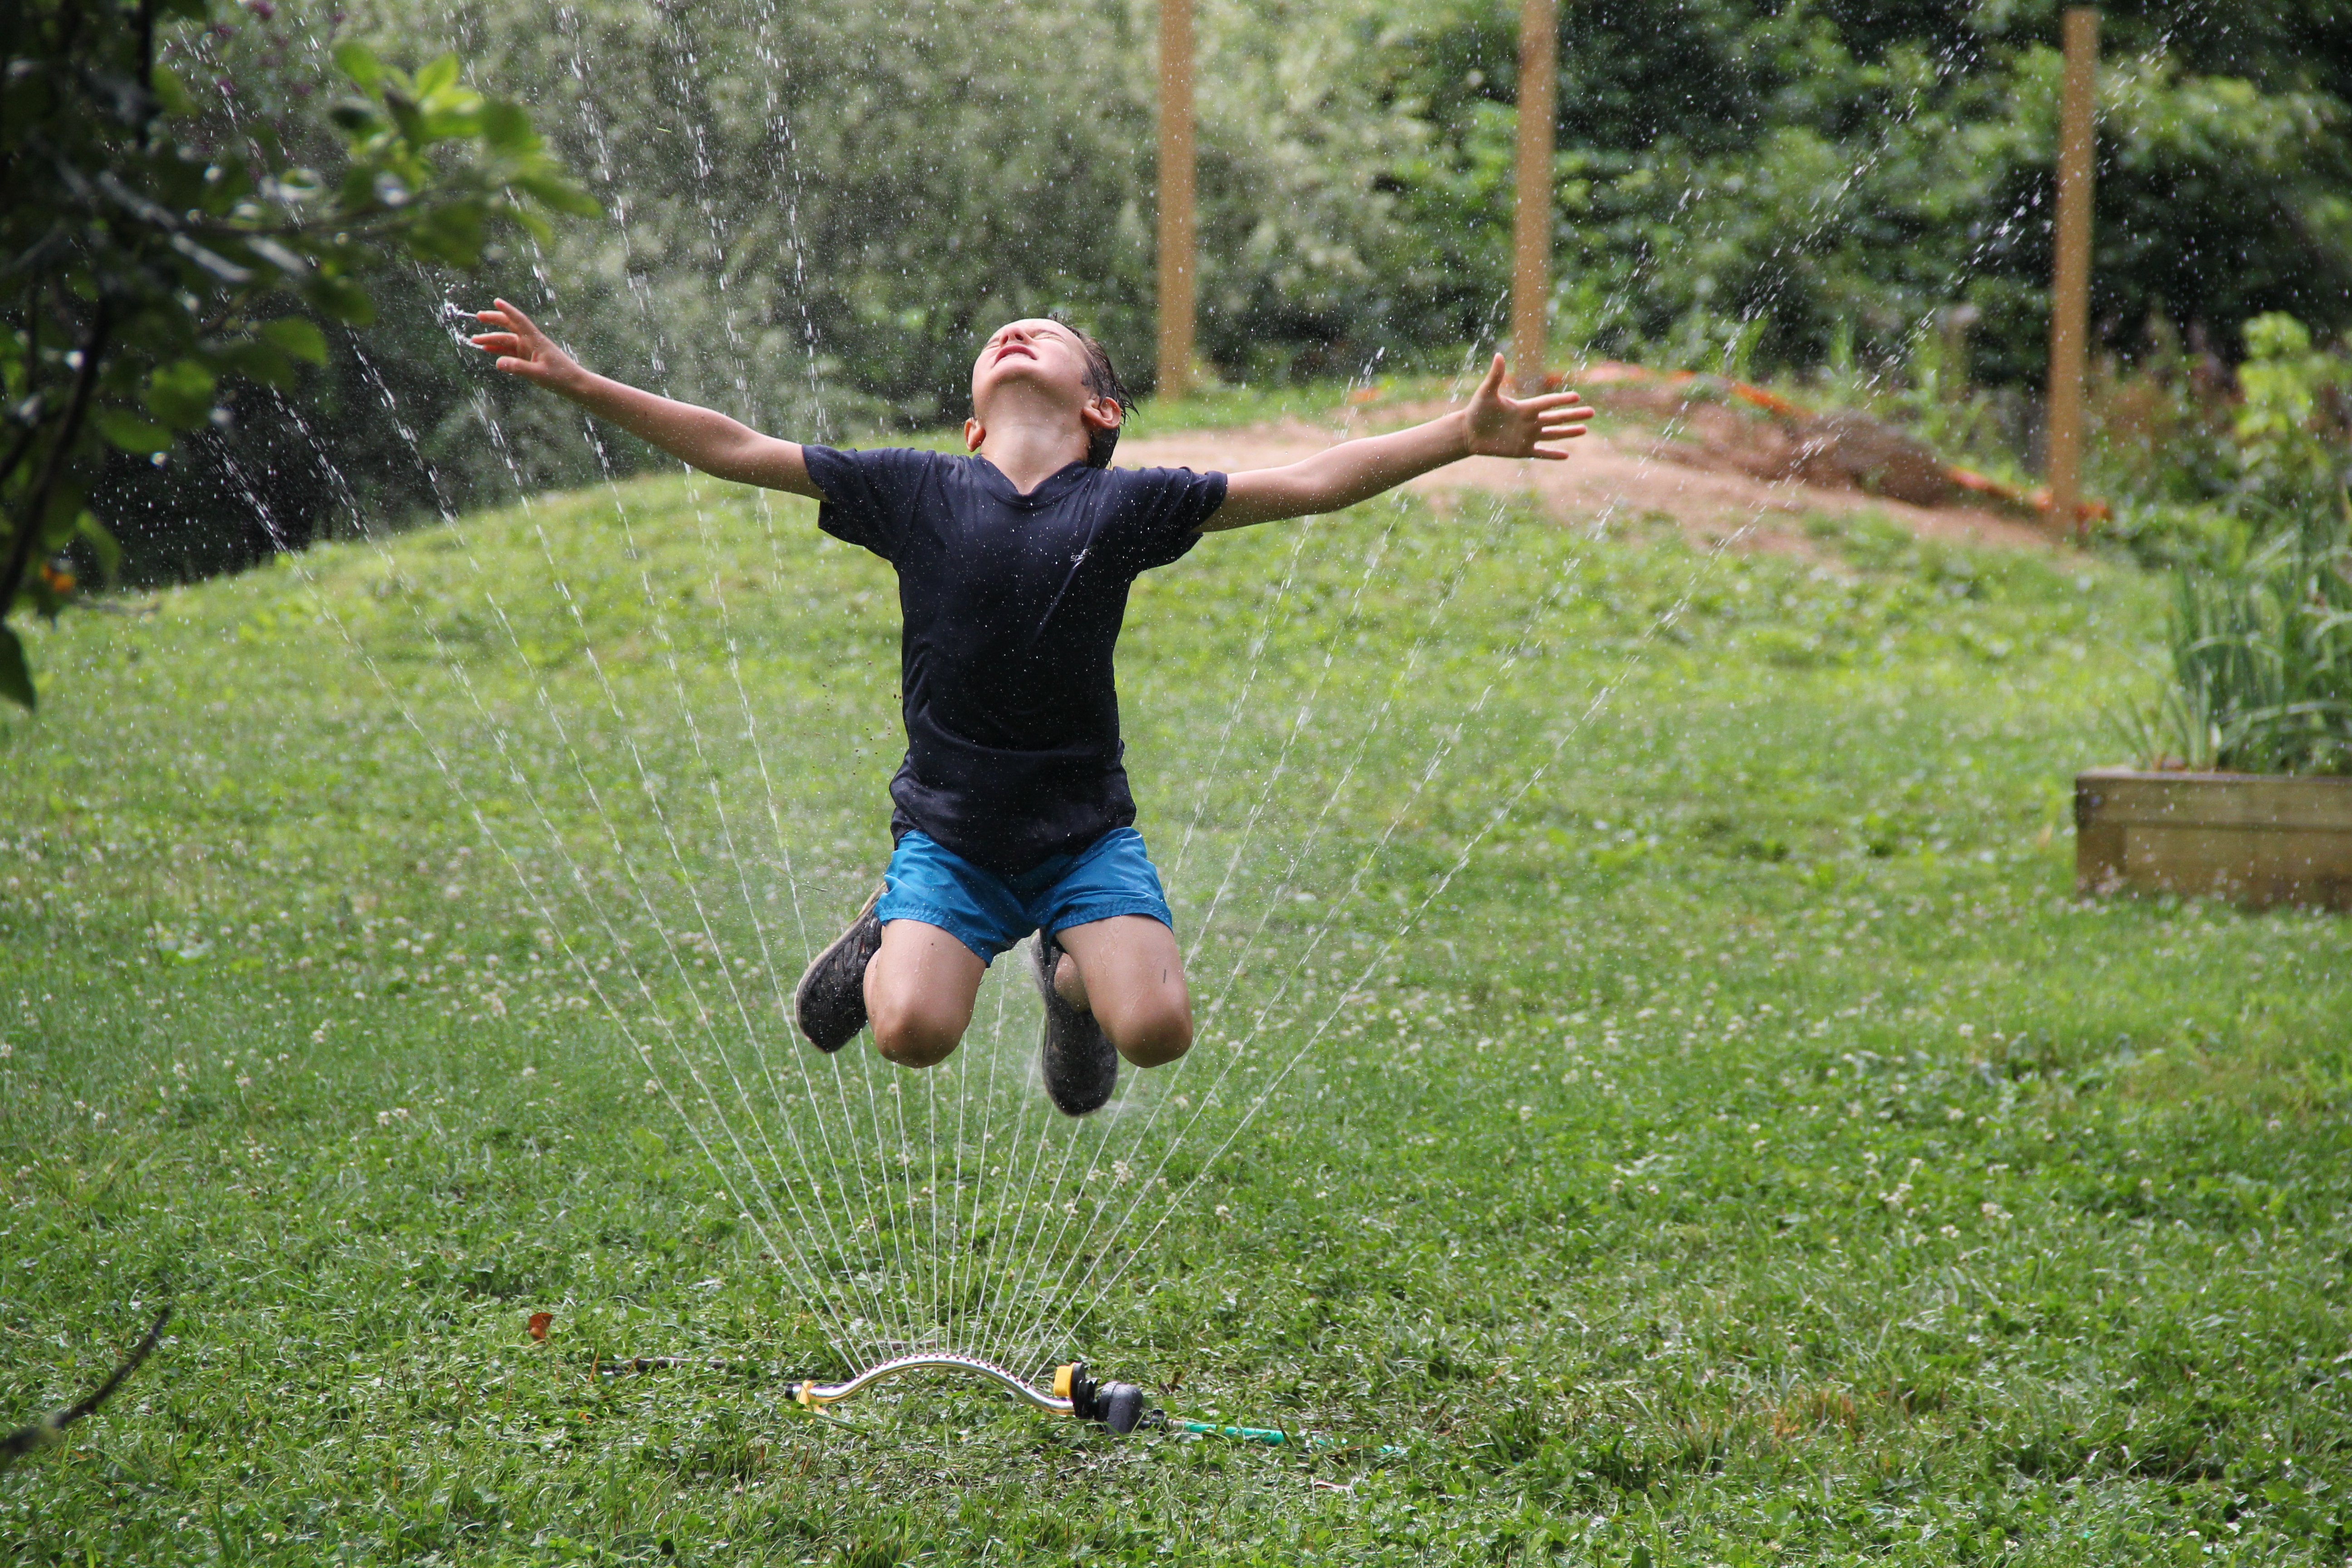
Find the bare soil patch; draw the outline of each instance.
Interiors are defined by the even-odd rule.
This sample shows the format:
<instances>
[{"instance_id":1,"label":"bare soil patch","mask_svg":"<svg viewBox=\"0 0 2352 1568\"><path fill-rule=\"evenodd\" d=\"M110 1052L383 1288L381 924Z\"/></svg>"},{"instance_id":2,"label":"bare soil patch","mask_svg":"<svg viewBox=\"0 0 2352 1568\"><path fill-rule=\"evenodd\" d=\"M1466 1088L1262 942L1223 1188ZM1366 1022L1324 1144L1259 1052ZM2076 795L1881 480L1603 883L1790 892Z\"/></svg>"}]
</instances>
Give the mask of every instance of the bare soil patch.
<instances>
[{"instance_id":1,"label":"bare soil patch","mask_svg":"<svg viewBox=\"0 0 2352 1568\"><path fill-rule=\"evenodd\" d=\"M2050 532L2014 515L1973 504L1920 505L1859 489L1785 426L1716 405L1692 403L1675 409L1669 435L1609 416L1617 390L1587 395L1600 414L1588 435L1573 443L1564 463L1471 458L1412 481L1412 488L1447 506L1494 494L1528 497L1562 521L1589 524L1665 516L1700 546L1728 539L1738 548L1811 554L1817 550L1804 520L1874 511L1927 538L1964 544L2049 550L2058 546ZM1230 472L1296 462L1343 439L1405 426L1444 411L1445 405L1397 403L1336 413L1328 424L1296 419L1232 428L1139 436L1120 442L1121 466L1178 466ZM1622 400L1654 416L1649 399L1633 394Z\"/></svg>"}]
</instances>

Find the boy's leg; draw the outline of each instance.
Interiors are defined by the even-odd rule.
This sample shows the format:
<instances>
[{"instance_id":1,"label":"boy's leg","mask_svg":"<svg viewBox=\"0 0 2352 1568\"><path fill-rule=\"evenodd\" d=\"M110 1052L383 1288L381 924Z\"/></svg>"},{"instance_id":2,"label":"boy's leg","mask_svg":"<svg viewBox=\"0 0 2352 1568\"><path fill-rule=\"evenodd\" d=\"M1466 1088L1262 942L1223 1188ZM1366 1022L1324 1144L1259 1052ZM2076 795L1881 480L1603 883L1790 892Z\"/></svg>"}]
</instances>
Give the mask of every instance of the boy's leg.
<instances>
[{"instance_id":1,"label":"boy's leg","mask_svg":"<svg viewBox=\"0 0 2352 1568\"><path fill-rule=\"evenodd\" d=\"M1065 928L1055 934L1066 952L1055 979L1055 991L1072 1006L1089 1011L1121 1056L1137 1068L1156 1067L1181 1058L1191 1047L1192 1030L1188 991L1175 936L1168 925L1151 917L1129 913Z\"/></svg>"},{"instance_id":2,"label":"boy's leg","mask_svg":"<svg viewBox=\"0 0 2352 1568\"><path fill-rule=\"evenodd\" d=\"M869 1020L878 1049L889 1060L908 1068L927 1068L944 1060L956 1047L970 1023L985 964L971 948L946 929L903 917L885 922L880 948L865 971L864 988Z\"/></svg>"}]
</instances>

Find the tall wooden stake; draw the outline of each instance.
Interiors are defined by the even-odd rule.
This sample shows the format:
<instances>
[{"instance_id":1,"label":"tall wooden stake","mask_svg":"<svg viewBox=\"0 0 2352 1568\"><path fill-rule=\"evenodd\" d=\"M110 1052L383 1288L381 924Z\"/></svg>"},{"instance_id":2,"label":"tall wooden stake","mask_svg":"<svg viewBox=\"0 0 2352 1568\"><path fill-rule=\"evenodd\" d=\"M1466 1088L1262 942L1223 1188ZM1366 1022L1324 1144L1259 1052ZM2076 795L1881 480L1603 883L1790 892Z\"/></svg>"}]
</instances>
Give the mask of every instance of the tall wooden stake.
<instances>
[{"instance_id":1,"label":"tall wooden stake","mask_svg":"<svg viewBox=\"0 0 2352 1568\"><path fill-rule=\"evenodd\" d=\"M1542 390L1545 369L1552 209L1553 124L1556 104L1558 0L1522 0L1517 97L1512 296L1512 355L1515 384L1523 395Z\"/></svg>"},{"instance_id":2,"label":"tall wooden stake","mask_svg":"<svg viewBox=\"0 0 2352 1568\"><path fill-rule=\"evenodd\" d=\"M2051 319L2046 468L2053 513L2060 524L2080 531L2079 473L2083 435L2083 396L2093 215L2094 132L2099 11L2094 6L2074 6L2063 13L2064 69L2061 112L2054 269Z\"/></svg>"},{"instance_id":3,"label":"tall wooden stake","mask_svg":"<svg viewBox=\"0 0 2352 1568\"><path fill-rule=\"evenodd\" d=\"M1159 149L1157 395L1164 398L1182 397L1192 389L1195 359L1195 262L1193 42L1192 0L1160 0L1160 145Z\"/></svg>"}]
</instances>

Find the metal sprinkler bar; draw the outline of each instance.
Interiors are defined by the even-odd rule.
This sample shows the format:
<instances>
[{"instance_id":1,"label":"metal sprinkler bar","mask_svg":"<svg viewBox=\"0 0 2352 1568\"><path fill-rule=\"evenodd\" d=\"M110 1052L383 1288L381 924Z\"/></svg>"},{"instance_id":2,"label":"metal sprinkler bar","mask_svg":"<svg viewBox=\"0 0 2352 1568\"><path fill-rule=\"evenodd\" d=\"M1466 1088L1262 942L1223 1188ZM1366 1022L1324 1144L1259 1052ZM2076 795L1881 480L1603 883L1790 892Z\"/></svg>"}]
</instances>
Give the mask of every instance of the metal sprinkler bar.
<instances>
[{"instance_id":1,"label":"metal sprinkler bar","mask_svg":"<svg viewBox=\"0 0 2352 1568\"><path fill-rule=\"evenodd\" d=\"M1066 1363L1055 1369L1052 1393L1042 1393L1012 1371L980 1358L953 1352L916 1352L889 1359L840 1384L825 1384L804 1379L793 1394L803 1406L820 1411L876 1384L908 1372L931 1370L961 1372L977 1374L1036 1408L1101 1425L1120 1435L1133 1431L1148 1413L1142 1390L1133 1384L1096 1382L1084 1363Z\"/></svg>"}]
</instances>

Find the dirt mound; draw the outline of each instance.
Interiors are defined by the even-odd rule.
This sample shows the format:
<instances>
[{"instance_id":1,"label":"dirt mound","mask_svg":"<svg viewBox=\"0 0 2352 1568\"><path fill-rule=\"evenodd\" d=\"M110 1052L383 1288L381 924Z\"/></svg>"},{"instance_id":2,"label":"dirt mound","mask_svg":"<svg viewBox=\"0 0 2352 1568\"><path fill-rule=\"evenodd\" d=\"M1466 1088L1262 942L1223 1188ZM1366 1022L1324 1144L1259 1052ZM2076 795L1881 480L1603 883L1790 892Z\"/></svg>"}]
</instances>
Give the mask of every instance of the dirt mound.
<instances>
[{"instance_id":1,"label":"dirt mound","mask_svg":"<svg viewBox=\"0 0 2352 1568\"><path fill-rule=\"evenodd\" d=\"M1923 537L1968 543L2050 549L2052 534L2006 511L1972 502L1935 454L1898 430L1858 416L1763 416L1669 387L1604 384L1586 391L1599 416L1564 463L1474 458L1412 480L1412 489L1450 503L1484 492L1529 496L1563 521L1590 522L1662 516L1675 521L1696 543L1731 539L1738 547L1811 553L1815 547L1804 520L1875 510ZM1288 464L1352 437L1397 428L1445 411L1444 404L1376 403L1334 410L1329 423L1295 419L1224 430L1181 432L1122 440L1118 459L1124 466L1180 466L1228 472ZM1638 422L1611 419L1612 410L1651 416Z\"/></svg>"}]
</instances>

